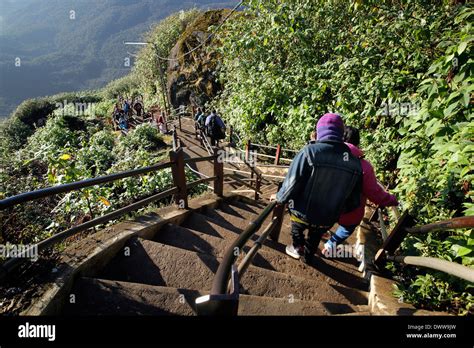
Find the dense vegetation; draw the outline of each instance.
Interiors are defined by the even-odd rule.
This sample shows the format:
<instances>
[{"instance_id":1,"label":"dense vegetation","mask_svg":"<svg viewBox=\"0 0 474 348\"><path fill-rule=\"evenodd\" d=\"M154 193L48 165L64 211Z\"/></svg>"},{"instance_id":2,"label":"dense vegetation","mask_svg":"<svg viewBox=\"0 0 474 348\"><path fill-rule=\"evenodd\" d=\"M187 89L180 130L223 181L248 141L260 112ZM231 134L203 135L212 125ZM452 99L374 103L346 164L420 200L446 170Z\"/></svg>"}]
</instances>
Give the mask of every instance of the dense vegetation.
<instances>
[{"instance_id":1,"label":"dense vegetation","mask_svg":"<svg viewBox=\"0 0 474 348\"><path fill-rule=\"evenodd\" d=\"M219 50L223 58L220 74L225 90L215 103L230 123L244 135L257 141L299 148L307 141L318 116L329 111L342 113L347 124L360 127L363 135L362 144L367 156L378 170L379 180L393 188L403 204L421 223L474 213L473 199L474 127L472 109L472 53L474 9L470 6L448 1L308 1L290 2L248 0L248 10L227 25L220 35L222 46ZM472 285L435 273L422 271L401 274L405 286L398 293L406 300L421 305L428 303L439 310L454 306L461 314L473 309ZM474 267L474 231L437 233L406 239L404 253L441 257Z\"/></svg>"},{"instance_id":2,"label":"dense vegetation","mask_svg":"<svg viewBox=\"0 0 474 348\"><path fill-rule=\"evenodd\" d=\"M156 76L157 62L151 45L141 52L137 64L129 75L111 82L103 90L63 93L49 97L26 100L0 126L0 165L0 198L6 197L41 188L151 165L168 158L168 148L164 138L153 126L144 124L131 131L127 136L119 136L119 132L114 132L111 125L111 113L118 96L130 97L143 96L146 108L164 101L158 97ZM57 232L165 189L172 185L171 171L165 170L90 188L18 206L11 210L6 219L2 219L1 238L3 242L20 243L37 242ZM197 9L172 15L151 29L148 39L156 43L161 55L167 56L190 19L197 15ZM205 186L200 185L190 193L196 194L205 190ZM147 208L167 203L169 198ZM195 179L195 174L188 172L189 180ZM142 209L134 214L144 213Z\"/></svg>"}]
</instances>

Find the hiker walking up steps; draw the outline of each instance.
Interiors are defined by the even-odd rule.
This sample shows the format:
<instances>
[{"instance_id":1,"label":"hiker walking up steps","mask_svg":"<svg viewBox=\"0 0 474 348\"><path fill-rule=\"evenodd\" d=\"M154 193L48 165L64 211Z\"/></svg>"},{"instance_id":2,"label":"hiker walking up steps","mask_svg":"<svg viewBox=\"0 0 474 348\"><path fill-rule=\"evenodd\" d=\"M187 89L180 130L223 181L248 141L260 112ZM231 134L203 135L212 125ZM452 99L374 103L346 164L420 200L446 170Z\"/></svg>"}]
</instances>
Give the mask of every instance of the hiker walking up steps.
<instances>
[{"instance_id":1,"label":"hiker walking up steps","mask_svg":"<svg viewBox=\"0 0 474 348\"><path fill-rule=\"evenodd\" d=\"M211 140L211 146L218 146L219 139L225 139L225 130L226 128L224 123L217 113L217 112L214 108L210 115L206 119L205 124L206 130L207 128L207 133Z\"/></svg>"},{"instance_id":2,"label":"hiker walking up steps","mask_svg":"<svg viewBox=\"0 0 474 348\"><path fill-rule=\"evenodd\" d=\"M362 180L362 171L360 160L351 154L349 147L343 142L344 126L341 116L333 113L327 113L320 118L316 125L317 141L309 143L296 155L291 164L281 188L275 197L279 204L288 204L291 222L292 244L286 247L286 253L290 256L297 259L303 258L306 263L310 263L318 246L323 234L338 221L341 213L354 210L360 203L360 195ZM308 230L308 238L304 234L304 230Z\"/></svg>"}]
</instances>

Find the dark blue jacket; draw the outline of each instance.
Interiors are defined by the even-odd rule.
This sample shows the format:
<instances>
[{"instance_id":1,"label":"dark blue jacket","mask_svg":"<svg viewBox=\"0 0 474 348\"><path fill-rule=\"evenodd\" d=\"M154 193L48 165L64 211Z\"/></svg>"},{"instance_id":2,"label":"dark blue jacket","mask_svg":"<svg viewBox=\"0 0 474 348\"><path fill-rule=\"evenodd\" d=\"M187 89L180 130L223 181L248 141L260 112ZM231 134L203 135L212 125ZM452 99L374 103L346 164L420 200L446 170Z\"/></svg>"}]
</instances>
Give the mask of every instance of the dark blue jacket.
<instances>
[{"instance_id":1,"label":"dark blue jacket","mask_svg":"<svg viewBox=\"0 0 474 348\"><path fill-rule=\"evenodd\" d=\"M276 198L279 203L288 203L289 211L298 218L312 225L330 226L337 222L339 216L345 209L347 199L362 178L362 171L360 160L351 154L350 150L343 142L325 141L319 141L307 145L296 155L291 164L288 173Z\"/></svg>"}]
</instances>

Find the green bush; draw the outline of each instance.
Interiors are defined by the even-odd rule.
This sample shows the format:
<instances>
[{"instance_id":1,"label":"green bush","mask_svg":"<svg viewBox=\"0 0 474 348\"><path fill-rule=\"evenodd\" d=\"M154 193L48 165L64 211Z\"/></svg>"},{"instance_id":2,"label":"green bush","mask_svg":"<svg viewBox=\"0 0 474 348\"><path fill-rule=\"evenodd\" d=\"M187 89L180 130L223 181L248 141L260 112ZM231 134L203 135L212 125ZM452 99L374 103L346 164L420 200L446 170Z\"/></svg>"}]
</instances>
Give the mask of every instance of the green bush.
<instances>
[{"instance_id":1,"label":"green bush","mask_svg":"<svg viewBox=\"0 0 474 348\"><path fill-rule=\"evenodd\" d=\"M219 77L226 90L212 103L219 108L227 122L245 137L260 143L279 144L289 148L299 148L305 144L319 116L327 112L338 112L344 115L345 123L362 128L362 147L377 171L379 179L393 187L403 205L422 223L458 216L473 214L473 198L474 128L472 110L472 44L474 40L472 21L474 13L472 5L438 1L313 1L283 2L276 0L249 0L247 9L226 24L217 36L222 45L217 49L222 58ZM468 232L450 236L435 235L406 240L401 251L440 257L469 265L472 252ZM449 279L449 283L437 273L418 269L416 274L431 280L432 275L452 297L462 299L459 308L468 309L471 297L461 296L466 284L456 279ZM425 292L416 292L416 296L407 297L420 307L430 301ZM433 308L443 307L433 301Z\"/></svg>"},{"instance_id":2,"label":"green bush","mask_svg":"<svg viewBox=\"0 0 474 348\"><path fill-rule=\"evenodd\" d=\"M127 134L127 136L120 138L119 151L122 153L132 150L137 150L142 149L152 151L166 146L160 133L157 128L149 124L145 123L138 126Z\"/></svg>"}]
</instances>

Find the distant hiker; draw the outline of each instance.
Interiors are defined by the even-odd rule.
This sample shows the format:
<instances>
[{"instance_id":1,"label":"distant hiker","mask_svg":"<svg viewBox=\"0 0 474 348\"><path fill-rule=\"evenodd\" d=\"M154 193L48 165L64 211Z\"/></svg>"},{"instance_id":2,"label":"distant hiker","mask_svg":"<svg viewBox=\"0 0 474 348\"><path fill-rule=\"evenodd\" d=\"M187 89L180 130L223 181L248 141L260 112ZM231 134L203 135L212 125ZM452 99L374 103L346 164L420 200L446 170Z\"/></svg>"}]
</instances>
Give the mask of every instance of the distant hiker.
<instances>
[{"instance_id":1,"label":"distant hiker","mask_svg":"<svg viewBox=\"0 0 474 348\"><path fill-rule=\"evenodd\" d=\"M207 128L207 133L211 140L211 146L217 146L219 140L225 138L225 128L226 128L224 123L217 113L217 112L214 108L210 115L206 119L205 124L206 130Z\"/></svg>"},{"instance_id":2,"label":"distant hiker","mask_svg":"<svg viewBox=\"0 0 474 348\"><path fill-rule=\"evenodd\" d=\"M122 111L120 107L119 103L116 103L114 107L113 114L114 116Z\"/></svg>"},{"instance_id":3,"label":"distant hiker","mask_svg":"<svg viewBox=\"0 0 474 348\"><path fill-rule=\"evenodd\" d=\"M119 128L126 133L128 132L128 123L126 117L126 115L122 113L120 116L118 124L119 124Z\"/></svg>"},{"instance_id":4,"label":"distant hiker","mask_svg":"<svg viewBox=\"0 0 474 348\"><path fill-rule=\"evenodd\" d=\"M158 119L158 127L160 131L162 134L166 134L167 133L167 129L165 119L163 113L160 113Z\"/></svg>"},{"instance_id":5,"label":"distant hiker","mask_svg":"<svg viewBox=\"0 0 474 348\"><path fill-rule=\"evenodd\" d=\"M207 117L204 111L202 111L202 112L197 119L197 122L200 129L204 131L205 129L205 125Z\"/></svg>"},{"instance_id":6,"label":"distant hiker","mask_svg":"<svg viewBox=\"0 0 474 348\"><path fill-rule=\"evenodd\" d=\"M125 100L123 104L123 110L126 115L128 115L130 111L130 105L128 101L129 100Z\"/></svg>"},{"instance_id":7,"label":"distant hiker","mask_svg":"<svg viewBox=\"0 0 474 348\"><path fill-rule=\"evenodd\" d=\"M135 111L137 116L140 117L142 116L143 108L142 104L140 103L142 102L136 101L134 105L134 109Z\"/></svg>"},{"instance_id":8,"label":"distant hiker","mask_svg":"<svg viewBox=\"0 0 474 348\"><path fill-rule=\"evenodd\" d=\"M333 251L336 246L346 240L360 223L364 215L367 198L372 202L380 206L396 206L399 204L395 196L387 192L377 181L373 167L370 162L365 159L363 151L358 148L360 141L359 129L353 127L347 126L344 132L344 140L346 144L350 149L352 154L360 159L363 175L362 191L360 197L360 203L357 208L347 213L341 215L339 219L339 226L334 234L325 244L322 253L327 256L334 255Z\"/></svg>"},{"instance_id":9,"label":"distant hiker","mask_svg":"<svg viewBox=\"0 0 474 348\"><path fill-rule=\"evenodd\" d=\"M311 262L323 234L338 221L341 213L355 209L360 203L360 194L362 178L362 171L360 160L351 154L350 149L343 143L344 126L342 118L338 114L328 113L320 118L316 125L317 137L317 142L308 144L296 155L291 164L281 188L275 197L280 204L288 204L291 223L292 244L286 247L286 253L290 256L297 259L303 258L306 263ZM306 240L303 232L308 229L308 237Z\"/></svg>"},{"instance_id":10,"label":"distant hiker","mask_svg":"<svg viewBox=\"0 0 474 348\"><path fill-rule=\"evenodd\" d=\"M194 115L194 119L196 122L203 113L202 108L200 107L198 107L196 114Z\"/></svg>"}]
</instances>

